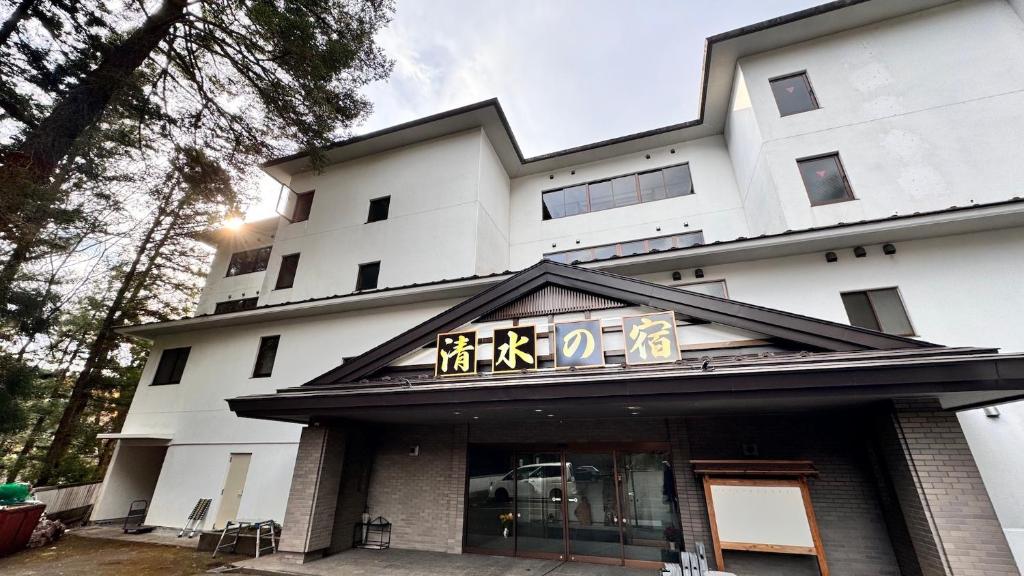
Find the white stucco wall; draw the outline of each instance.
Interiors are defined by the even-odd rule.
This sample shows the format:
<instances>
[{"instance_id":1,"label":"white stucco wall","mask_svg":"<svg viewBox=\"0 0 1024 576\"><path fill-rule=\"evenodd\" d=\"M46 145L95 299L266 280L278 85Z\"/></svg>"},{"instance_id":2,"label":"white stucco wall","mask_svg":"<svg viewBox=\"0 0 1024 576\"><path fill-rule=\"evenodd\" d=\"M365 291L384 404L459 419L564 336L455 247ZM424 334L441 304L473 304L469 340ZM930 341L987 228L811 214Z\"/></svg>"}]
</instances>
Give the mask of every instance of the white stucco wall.
<instances>
[{"instance_id":1,"label":"white stucco wall","mask_svg":"<svg viewBox=\"0 0 1024 576\"><path fill-rule=\"evenodd\" d=\"M991 202L1019 195L1024 166L1016 159L1024 141L1019 127L1024 125L1024 25L1004 0L970 0L741 59L738 82L746 86L755 119L742 106L730 114L730 144L738 174L753 174L745 200L758 188L768 195L776 193L784 211L784 224L771 212L750 211L752 231L775 232L945 208L951 205ZM810 206L794 160L798 158L838 151L857 200L817 207ZM821 109L780 118L769 85L769 78L806 70ZM760 133L761 141L757 161L751 162L749 140ZM743 102L743 92L734 95L734 104Z\"/></svg>"},{"instance_id":2,"label":"white stucco wall","mask_svg":"<svg viewBox=\"0 0 1024 576\"><path fill-rule=\"evenodd\" d=\"M515 178L511 184L511 267L520 270L539 261L545 253L610 243L702 230L707 241L731 239L748 234L745 219L725 141L720 135L576 167L575 174L560 173L552 180L547 173ZM689 163L695 193L691 195L544 221L542 217L542 195L544 191L678 164Z\"/></svg>"}]
</instances>

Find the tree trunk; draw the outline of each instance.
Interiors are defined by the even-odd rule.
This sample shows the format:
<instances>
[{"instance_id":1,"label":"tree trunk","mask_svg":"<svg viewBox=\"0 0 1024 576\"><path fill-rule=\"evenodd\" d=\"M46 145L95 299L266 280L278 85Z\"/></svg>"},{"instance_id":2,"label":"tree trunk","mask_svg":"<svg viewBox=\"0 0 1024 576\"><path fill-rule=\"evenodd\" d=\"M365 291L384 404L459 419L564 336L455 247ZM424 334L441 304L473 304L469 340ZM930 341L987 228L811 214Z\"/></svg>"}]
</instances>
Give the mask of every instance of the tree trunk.
<instances>
[{"instance_id":1,"label":"tree trunk","mask_svg":"<svg viewBox=\"0 0 1024 576\"><path fill-rule=\"evenodd\" d=\"M125 274L120 285L90 346L89 353L81 371L77 377L67 404L43 461L39 476L36 483L42 485L48 484L52 481L60 463L66 455L74 435L78 431L79 420L87 407L92 394L96 374L103 368L108 359L108 354L116 338L114 330L117 320L120 316L129 290L136 281L136 272L145 253L149 251L151 240L166 216L166 205L162 205L140 243L133 260Z\"/></svg>"},{"instance_id":2,"label":"tree trunk","mask_svg":"<svg viewBox=\"0 0 1024 576\"><path fill-rule=\"evenodd\" d=\"M59 196L59 191L48 186L48 182L62 159L66 157L81 134L100 119L113 96L126 86L132 76L165 37L173 25L183 18L187 0L165 0L159 9L154 13L122 43L112 49L102 61L58 102L47 117L28 133L21 143L3 156L0 168L0 231L10 243L21 244L27 238L34 238L50 219L51 209ZM24 263L11 256L6 266L12 268L6 274L12 278ZM0 283L0 296L10 290Z\"/></svg>"}]
</instances>

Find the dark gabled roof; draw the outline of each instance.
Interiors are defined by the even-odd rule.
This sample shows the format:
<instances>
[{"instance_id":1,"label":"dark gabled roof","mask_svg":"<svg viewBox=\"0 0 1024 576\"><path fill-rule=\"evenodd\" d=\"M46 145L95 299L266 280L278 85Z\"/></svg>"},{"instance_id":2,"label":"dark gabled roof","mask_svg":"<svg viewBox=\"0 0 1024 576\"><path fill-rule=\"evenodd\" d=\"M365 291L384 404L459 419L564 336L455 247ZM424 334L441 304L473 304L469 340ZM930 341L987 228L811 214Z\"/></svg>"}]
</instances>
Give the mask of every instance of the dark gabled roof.
<instances>
[{"instance_id":1,"label":"dark gabled roof","mask_svg":"<svg viewBox=\"0 0 1024 576\"><path fill-rule=\"evenodd\" d=\"M367 377L409 352L432 342L437 334L468 323L498 308L547 286L556 286L609 298L629 304L674 311L685 317L752 331L826 351L885 350L930 347L938 346L925 342L706 295L600 271L543 261L425 321L417 326L308 382L304 386L314 386L357 381Z\"/></svg>"}]
</instances>

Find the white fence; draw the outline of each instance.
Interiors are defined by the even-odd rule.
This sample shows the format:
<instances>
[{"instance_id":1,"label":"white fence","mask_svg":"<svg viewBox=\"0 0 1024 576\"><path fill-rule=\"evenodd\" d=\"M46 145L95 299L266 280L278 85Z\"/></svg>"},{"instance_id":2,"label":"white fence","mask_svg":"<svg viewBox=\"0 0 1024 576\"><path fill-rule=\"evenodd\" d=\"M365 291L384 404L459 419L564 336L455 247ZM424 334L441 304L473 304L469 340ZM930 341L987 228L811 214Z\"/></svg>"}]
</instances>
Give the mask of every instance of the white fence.
<instances>
[{"instance_id":1,"label":"white fence","mask_svg":"<svg viewBox=\"0 0 1024 576\"><path fill-rule=\"evenodd\" d=\"M75 484L41 487L34 490L33 494L36 499L46 504L46 515L52 515L93 505L97 499L102 482Z\"/></svg>"}]
</instances>

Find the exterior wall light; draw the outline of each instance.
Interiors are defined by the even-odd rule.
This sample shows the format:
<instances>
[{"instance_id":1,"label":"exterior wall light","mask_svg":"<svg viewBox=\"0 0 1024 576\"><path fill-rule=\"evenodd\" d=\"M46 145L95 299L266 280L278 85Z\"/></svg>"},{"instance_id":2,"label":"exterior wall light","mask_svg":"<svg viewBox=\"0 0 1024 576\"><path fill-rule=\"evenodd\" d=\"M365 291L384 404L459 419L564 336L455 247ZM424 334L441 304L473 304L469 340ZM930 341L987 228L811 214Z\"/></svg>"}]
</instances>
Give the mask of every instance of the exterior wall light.
<instances>
[{"instance_id":1,"label":"exterior wall light","mask_svg":"<svg viewBox=\"0 0 1024 576\"><path fill-rule=\"evenodd\" d=\"M704 276L704 271L699 268L694 271L694 274L695 278L703 278Z\"/></svg>"},{"instance_id":2,"label":"exterior wall light","mask_svg":"<svg viewBox=\"0 0 1024 576\"><path fill-rule=\"evenodd\" d=\"M682 273L678 271L674 271L671 276L673 281L680 281L682 278Z\"/></svg>"},{"instance_id":3,"label":"exterior wall light","mask_svg":"<svg viewBox=\"0 0 1024 576\"><path fill-rule=\"evenodd\" d=\"M882 248L885 255L892 255L896 253L896 247L892 243L884 244Z\"/></svg>"},{"instance_id":4,"label":"exterior wall light","mask_svg":"<svg viewBox=\"0 0 1024 576\"><path fill-rule=\"evenodd\" d=\"M831 263L837 262L838 258L835 252L829 251L830 252L826 252L825 256L826 262Z\"/></svg>"},{"instance_id":5,"label":"exterior wall light","mask_svg":"<svg viewBox=\"0 0 1024 576\"><path fill-rule=\"evenodd\" d=\"M992 418L997 418L1001 415L998 407L994 406L989 406L984 408L984 413L987 417Z\"/></svg>"},{"instance_id":6,"label":"exterior wall light","mask_svg":"<svg viewBox=\"0 0 1024 576\"><path fill-rule=\"evenodd\" d=\"M854 248L854 253L855 257L860 258L861 258L865 257L867 253L865 248L861 246L858 246Z\"/></svg>"}]
</instances>

